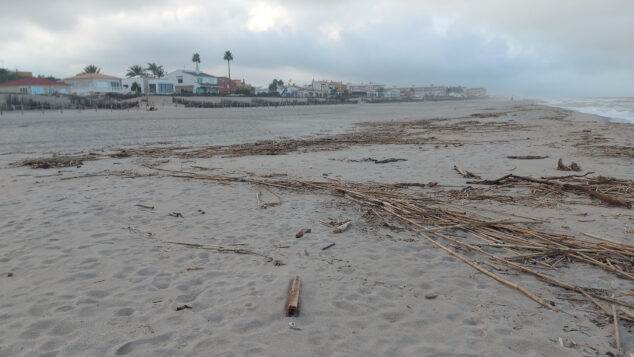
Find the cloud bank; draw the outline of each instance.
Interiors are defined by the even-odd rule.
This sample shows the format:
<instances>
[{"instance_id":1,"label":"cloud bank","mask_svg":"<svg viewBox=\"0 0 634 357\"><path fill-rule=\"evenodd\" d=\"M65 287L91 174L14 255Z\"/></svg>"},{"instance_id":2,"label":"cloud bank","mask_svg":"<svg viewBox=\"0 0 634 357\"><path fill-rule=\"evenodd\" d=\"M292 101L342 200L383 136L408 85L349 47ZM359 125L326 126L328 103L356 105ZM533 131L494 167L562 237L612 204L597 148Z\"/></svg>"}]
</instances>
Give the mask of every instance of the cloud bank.
<instances>
[{"instance_id":1,"label":"cloud bank","mask_svg":"<svg viewBox=\"0 0 634 357\"><path fill-rule=\"evenodd\" d=\"M56 2L31 0L4 4L0 16L0 66L65 77L78 73L87 64L96 64L106 73L122 76L130 65L157 62L169 70L192 66L191 53L200 52L203 70L218 75L226 75L226 64L222 59L225 49L233 51L232 76L259 85L267 85L274 77L305 84L312 79L339 79L352 82L377 82L401 86L434 84L484 86L493 94L545 97L596 96L634 96L634 2L626 0L603 2L589 0L529 1L345 1L261 1L231 0L212 2L187 2L167 0L140 1L74 1Z\"/></svg>"}]
</instances>

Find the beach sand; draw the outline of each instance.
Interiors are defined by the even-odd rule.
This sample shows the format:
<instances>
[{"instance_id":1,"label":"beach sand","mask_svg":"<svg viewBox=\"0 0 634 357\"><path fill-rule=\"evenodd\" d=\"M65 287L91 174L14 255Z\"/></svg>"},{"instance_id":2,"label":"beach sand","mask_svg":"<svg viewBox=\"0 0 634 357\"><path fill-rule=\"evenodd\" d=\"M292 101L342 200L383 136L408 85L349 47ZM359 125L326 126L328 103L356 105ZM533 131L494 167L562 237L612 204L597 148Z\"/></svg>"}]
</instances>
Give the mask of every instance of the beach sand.
<instances>
[{"instance_id":1,"label":"beach sand","mask_svg":"<svg viewBox=\"0 0 634 357\"><path fill-rule=\"evenodd\" d=\"M424 195L473 186L453 169L454 165L490 180L506 175L554 176L570 174L556 170L558 158L581 165L582 171L629 180L634 179L632 148L634 125L609 122L603 118L525 102L493 100L259 108L195 109L165 107L156 112L85 112L6 114L1 118L0 186L0 356L558 356L590 356L616 353L614 327L609 320L599 317L591 304L527 275L508 270L497 273L558 306L560 313L544 308L517 291L503 285L430 244L397 219L386 225L369 215L367 208L343 197L320 193L272 188L241 182L221 182L173 177L149 167L209 174L321 181L331 179L361 183L438 182L436 188L408 188L411 193ZM300 148L281 155L218 155L210 157L135 155L86 161L79 167L39 169L9 166L13 162L32 157L50 156L51 152L75 153L93 151L102 154L153 147L239 144L274 138L319 138L361 131L380 122L407 122L443 118L435 128L402 125L402 129L424 139L417 143L337 144ZM556 194L512 202L455 198L449 204L494 219L522 216L545 220L535 228L585 239L587 233L634 245L634 215L631 209L606 205L588 197ZM597 288L618 293L632 291L632 281L606 274L602 269L572 263L547 273L580 286ZM302 280L298 317L285 316L289 283L298 274ZM254 251L265 256L227 253L184 246L173 242L210 245ZM634 351L632 323L620 321L620 340L623 351ZM350 219L351 226L339 235L319 222L328 219ZM549 158L534 160L508 160L509 155L541 155ZM406 159L379 165L366 159ZM530 196L530 186L507 194ZM294 237L303 227L312 229L301 238ZM620 294L619 298L634 304L634 297ZM454 230L450 235L461 238L466 233ZM258 206L257 194L269 207ZM279 267L267 257L284 262Z\"/></svg>"}]
</instances>

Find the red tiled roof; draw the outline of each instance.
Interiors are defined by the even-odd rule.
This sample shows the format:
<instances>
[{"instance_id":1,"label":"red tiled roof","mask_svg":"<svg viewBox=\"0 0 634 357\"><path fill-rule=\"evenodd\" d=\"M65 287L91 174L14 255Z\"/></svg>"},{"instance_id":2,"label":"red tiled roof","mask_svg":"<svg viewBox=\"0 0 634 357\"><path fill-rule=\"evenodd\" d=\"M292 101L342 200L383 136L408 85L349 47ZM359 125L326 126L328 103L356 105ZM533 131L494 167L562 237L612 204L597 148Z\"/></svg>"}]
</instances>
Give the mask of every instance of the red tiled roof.
<instances>
[{"instance_id":1,"label":"red tiled roof","mask_svg":"<svg viewBox=\"0 0 634 357\"><path fill-rule=\"evenodd\" d=\"M102 74L100 73L82 73L84 74L79 74L75 76L67 78L64 79L67 80L88 79L107 79L120 80L121 78L116 77Z\"/></svg>"},{"instance_id":2,"label":"red tiled roof","mask_svg":"<svg viewBox=\"0 0 634 357\"><path fill-rule=\"evenodd\" d=\"M34 85L49 86L70 86L67 84L62 82L52 81L47 79L39 78L24 78L8 82L0 83L0 87L9 86L30 86Z\"/></svg>"}]
</instances>

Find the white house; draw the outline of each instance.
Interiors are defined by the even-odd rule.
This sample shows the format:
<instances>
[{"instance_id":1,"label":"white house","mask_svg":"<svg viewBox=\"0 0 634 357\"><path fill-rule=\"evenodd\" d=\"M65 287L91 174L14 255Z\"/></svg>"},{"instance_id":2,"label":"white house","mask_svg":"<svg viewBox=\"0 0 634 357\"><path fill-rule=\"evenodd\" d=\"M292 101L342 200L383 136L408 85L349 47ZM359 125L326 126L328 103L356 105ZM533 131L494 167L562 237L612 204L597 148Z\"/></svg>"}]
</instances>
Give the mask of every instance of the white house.
<instances>
[{"instance_id":1,"label":"white house","mask_svg":"<svg viewBox=\"0 0 634 357\"><path fill-rule=\"evenodd\" d=\"M70 85L70 91L75 94L82 95L113 93L122 93L122 88L121 79L117 77L96 73L86 73L84 74L79 74L75 76L64 79L64 82Z\"/></svg>"},{"instance_id":2,"label":"white house","mask_svg":"<svg viewBox=\"0 0 634 357\"><path fill-rule=\"evenodd\" d=\"M177 70L166 74L165 79L171 80L175 85L175 92L180 93L208 94L213 93L217 93L223 87L218 82L217 77L206 73L194 70Z\"/></svg>"},{"instance_id":3,"label":"white house","mask_svg":"<svg viewBox=\"0 0 634 357\"><path fill-rule=\"evenodd\" d=\"M173 80L165 78L158 78L147 76L133 76L135 77L125 78L122 81L123 93L130 93L135 92L131 89L135 82L141 89L141 94L164 95L169 95L175 93L175 84Z\"/></svg>"}]
</instances>

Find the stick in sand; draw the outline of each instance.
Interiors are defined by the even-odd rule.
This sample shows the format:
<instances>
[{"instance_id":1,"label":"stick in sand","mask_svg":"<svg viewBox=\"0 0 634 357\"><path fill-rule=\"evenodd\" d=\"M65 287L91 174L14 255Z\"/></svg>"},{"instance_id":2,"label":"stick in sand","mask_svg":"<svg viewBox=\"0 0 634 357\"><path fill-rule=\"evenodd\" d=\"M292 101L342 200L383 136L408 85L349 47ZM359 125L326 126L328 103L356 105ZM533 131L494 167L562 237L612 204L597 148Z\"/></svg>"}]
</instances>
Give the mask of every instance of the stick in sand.
<instances>
[{"instance_id":1,"label":"stick in sand","mask_svg":"<svg viewBox=\"0 0 634 357\"><path fill-rule=\"evenodd\" d=\"M299 276L296 276L293 281L291 287L289 295L287 310L287 316L296 316L298 312L298 308L300 289L301 281Z\"/></svg>"}]
</instances>

